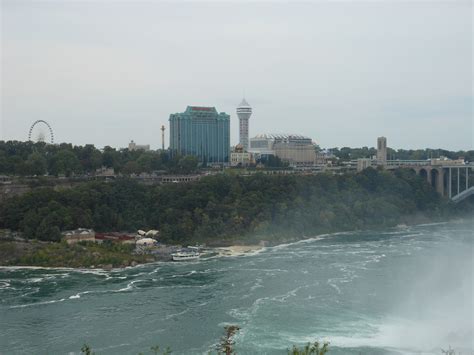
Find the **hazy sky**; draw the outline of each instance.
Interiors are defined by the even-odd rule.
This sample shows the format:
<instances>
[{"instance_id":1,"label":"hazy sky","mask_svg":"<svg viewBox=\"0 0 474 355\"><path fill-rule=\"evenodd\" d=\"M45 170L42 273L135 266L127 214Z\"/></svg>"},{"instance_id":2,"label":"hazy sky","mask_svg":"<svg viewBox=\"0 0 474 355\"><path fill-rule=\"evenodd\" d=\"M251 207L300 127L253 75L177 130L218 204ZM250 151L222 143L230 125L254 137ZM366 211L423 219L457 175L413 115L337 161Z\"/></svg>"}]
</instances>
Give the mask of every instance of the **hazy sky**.
<instances>
[{"instance_id":1,"label":"hazy sky","mask_svg":"<svg viewBox=\"0 0 474 355\"><path fill-rule=\"evenodd\" d=\"M254 111L250 121L250 136L260 133L297 133L310 136L323 147L346 146L374 146L377 136L386 135L389 147L422 148L473 149L473 7L471 1L394 1L232 2L85 1L41 1L1 0L1 114L0 139L26 140L29 127L37 118L48 121L54 129L56 141L103 146L125 147L131 139L154 148L161 146L161 124L168 126L169 113L183 112L187 105L213 106L231 115L231 143L238 143L238 123L235 109L244 94Z\"/></svg>"}]
</instances>

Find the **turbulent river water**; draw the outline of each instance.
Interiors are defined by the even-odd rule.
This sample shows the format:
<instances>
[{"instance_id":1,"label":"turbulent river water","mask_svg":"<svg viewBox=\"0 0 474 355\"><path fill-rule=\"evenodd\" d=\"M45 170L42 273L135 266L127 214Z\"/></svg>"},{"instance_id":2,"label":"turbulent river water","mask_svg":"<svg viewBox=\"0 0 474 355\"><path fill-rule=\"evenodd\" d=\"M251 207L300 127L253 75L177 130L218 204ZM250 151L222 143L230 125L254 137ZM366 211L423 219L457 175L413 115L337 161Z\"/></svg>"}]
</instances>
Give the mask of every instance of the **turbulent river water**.
<instances>
[{"instance_id":1,"label":"turbulent river water","mask_svg":"<svg viewBox=\"0 0 474 355\"><path fill-rule=\"evenodd\" d=\"M184 263L158 263L111 271L26 268L0 268L0 354L78 354L84 342L89 344L97 354L125 354L150 353L151 345L170 346L175 354L204 354L213 349L223 333L223 325L234 324L240 326L235 347L239 354L285 354L289 346L316 340L330 340L330 354L439 354L450 346L466 355L474 352L473 269L473 221L462 221L386 230L332 234L269 248L245 256L223 257Z\"/></svg>"}]
</instances>

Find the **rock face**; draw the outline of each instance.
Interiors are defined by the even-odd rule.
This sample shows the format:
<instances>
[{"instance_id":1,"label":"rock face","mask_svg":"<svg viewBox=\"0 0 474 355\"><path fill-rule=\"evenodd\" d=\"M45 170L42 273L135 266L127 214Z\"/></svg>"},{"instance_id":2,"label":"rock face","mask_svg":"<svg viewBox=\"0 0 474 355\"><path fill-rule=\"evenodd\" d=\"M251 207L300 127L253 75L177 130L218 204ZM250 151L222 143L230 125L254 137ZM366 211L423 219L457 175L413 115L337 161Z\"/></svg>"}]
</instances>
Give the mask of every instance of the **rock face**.
<instances>
[{"instance_id":1,"label":"rock face","mask_svg":"<svg viewBox=\"0 0 474 355\"><path fill-rule=\"evenodd\" d=\"M108 265L104 265L103 268L104 270L109 271L113 269L113 265L111 264L106 264Z\"/></svg>"},{"instance_id":2,"label":"rock face","mask_svg":"<svg viewBox=\"0 0 474 355\"><path fill-rule=\"evenodd\" d=\"M138 265L136 261L132 261L130 265L133 267L137 266Z\"/></svg>"}]
</instances>

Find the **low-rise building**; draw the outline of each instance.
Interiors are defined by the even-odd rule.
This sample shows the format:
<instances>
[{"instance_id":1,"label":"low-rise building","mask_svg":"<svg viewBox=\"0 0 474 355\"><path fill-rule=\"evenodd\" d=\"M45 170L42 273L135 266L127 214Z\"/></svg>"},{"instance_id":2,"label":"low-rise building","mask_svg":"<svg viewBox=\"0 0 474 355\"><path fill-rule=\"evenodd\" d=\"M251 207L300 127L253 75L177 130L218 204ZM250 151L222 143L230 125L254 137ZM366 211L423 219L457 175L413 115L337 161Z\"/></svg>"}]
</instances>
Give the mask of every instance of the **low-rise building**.
<instances>
[{"instance_id":1,"label":"low-rise building","mask_svg":"<svg viewBox=\"0 0 474 355\"><path fill-rule=\"evenodd\" d=\"M285 141L275 143L274 147L275 155L285 162L289 163L289 165L294 167L305 166L312 166L316 164L316 153L314 145L305 143Z\"/></svg>"},{"instance_id":2,"label":"low-rise building","mask_svg":"<svg viewBox=\"0 0 474 355\"><path fill-rule=\"evenodd\" d=\"M101 243L105 241L115 242L125 244L135 244L135 235L131 234L116 232L109 232L107 233L96 233L96 234L95 238L96 242Z\"/></svg>"},{"instance_id":3,"label":"low-rise building","mask_svg":"<svg viewBox=\"0 0 474 355\"><path fill-rule=\"evenodd\" d=\"M324 162L324 156L316 154L316 147L311 138L299 135L289 134L262 134L250 139L250 146L249 151L259 156L272 155L276 156L293 167L313 166Z\"/></svg>"},{"instance_id":4,"label":"low-rise building","mask_svg":"<svg viewBox=\"0 0 474 355\"><path fill-rule=\"evenodd\" d=\"M161 178L161 182L162 184L173 183L186 183L198 181L201 179L202 175L163 175Z\"/></svg>"},{"instance_id":5,"label":"low-rise building","mask_svg":"<svg viewBox=\"0 0 474 355\"><path fill-rule=\"evenodd\" d=\"M63 241L64 239L68 244L72 244L83 241L88 241L95 242L95 231L91 229L81 228L79 228L75 230L66 231L62 233L63 237Z\"/></svg>"},{"instance_id":6,"label":"low-rise building","mask_svg":"<svg viewBox=\"0 0 474 355\"><path fill-rule=\"evenodd\" d=\"M103 166L100 168L96 169L95 176L97 177L110 178L114 178L115 176L115 171L113 167L107 167Z\"/></svg>"},{"instance_id":7,"label":"low-rise building","mask_svg":"<svg viewBox=\"0 0 474 355\"><path fill-rule=\"evenodd\" d=\"M154 249L158 244L157 240L150 238L145 237L147 238L142 238L137 240L135 245L136 251L137 252L141 254L144 253L148 253Z\"/></svg>"},{"instance_id":8,"label":"low-rise building","mask_svg":"<svg viewBox=\"0 0 474 355\"><path fill-rule=\"evenodd\" d=\"M275 137L278 135L264 134L260 134L250 139L250 143L249 152L256 154L263 155L274 155L275 153L273 149L273 146L275 142Z\"/></svg>"},{"instance_id":9,"label":"low-rise building","mask_svg":"<svg viewBox=\"0 0 474 355\"><path fill-rule=\"evenodd\" d=\"M244 151L244 147L240 144L238 144L231 153L231 158L230 165L234 167L237 166L247 166L255 163L252 153Z\"/></svg>"},{"instance_id":10,"label":"low-rise building","mask_svg":"<svg viewBox=\"0 0 474 355\"><path fill-rule=\"evenodd\" d=\"M451 166L458 165L464 165L466 164L464 159L463 158L455 159L450 159L446 157L442 156L439 158L434 158L430 160L430 164L434 166L451 165Z\"/></svg>"},{"instance_id":11,"label":"low-rise building","mask_svg":"<svg viewBox=\"0 0 474 355\"><path fill-rule=\"evenodd\" d=\"M366 158L359 158L361 159L357 159L357 170L358 172L363 170L372 166L372 159Z\"/></svg>"},{"instance_id":12,"label":"low-rise building","mask_svg":"<svg viewBox=\"0 0 474 355\"><path fill-rule=\"evenodd\" d=\"M140 145L136 144L133 140L129 143L128 148L131 151L141 150L145 151L149 151L150 149L150 145Z\"/></svg>"}]
</instances>

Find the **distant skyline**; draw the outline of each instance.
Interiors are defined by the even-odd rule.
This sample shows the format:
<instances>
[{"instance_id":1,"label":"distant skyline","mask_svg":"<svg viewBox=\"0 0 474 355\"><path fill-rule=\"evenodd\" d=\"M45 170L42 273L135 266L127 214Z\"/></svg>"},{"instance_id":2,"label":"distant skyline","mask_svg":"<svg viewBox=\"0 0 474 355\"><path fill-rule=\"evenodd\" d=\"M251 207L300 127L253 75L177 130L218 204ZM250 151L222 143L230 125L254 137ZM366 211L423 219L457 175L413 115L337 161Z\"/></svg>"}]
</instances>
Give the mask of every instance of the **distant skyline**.
<instances>
[{"instance_id":1,"label":"distant skyline","mask_svg":"<svg viewBox=\"0 0 474 355\"><path fill-rule=\"evenodd\" d=\"M250 137L263 133L292 133L310 136L322 147L375 147L377 136L386 136L388 147L397 149L440 148L454 150L474 150L473 103L473 6L471 1L372 1L246 2L148 1L144 2L88 1L81 2L1 0L1 101L0 140L27 140L29 126L36 120L43 119L50 123L55 133L55 141L102 146L126 147L132 139L138 144L150 144L153 150L161 147L161 124L166 126L166 146L169 145L169 114L185 111L187 105L212 106L231 115L231 145L237 144L239 139L237 108L244 95L254 111L250 119Z\"/></svg>"}]
</instances>

